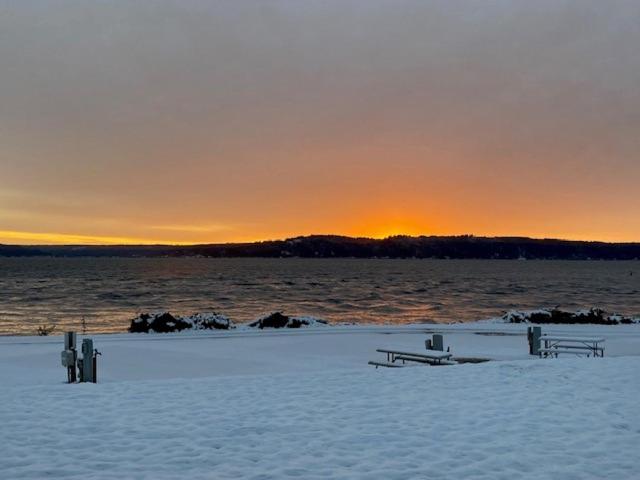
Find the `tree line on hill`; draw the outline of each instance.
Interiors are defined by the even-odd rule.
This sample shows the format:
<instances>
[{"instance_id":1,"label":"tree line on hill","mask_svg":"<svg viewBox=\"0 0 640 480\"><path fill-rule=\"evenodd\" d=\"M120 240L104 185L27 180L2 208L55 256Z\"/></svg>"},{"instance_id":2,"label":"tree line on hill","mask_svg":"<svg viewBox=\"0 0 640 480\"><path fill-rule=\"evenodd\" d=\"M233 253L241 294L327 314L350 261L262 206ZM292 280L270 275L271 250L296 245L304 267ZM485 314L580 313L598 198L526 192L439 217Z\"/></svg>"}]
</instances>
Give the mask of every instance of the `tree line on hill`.
<instances>
[{"instance_id":1,"label":"tree line on hill","mask_svg":"<svg viewBox=\"0 0 640 480\"><path fill-rule=\"evenodd\" d=\"M75 246L30 246L0 245L0 256L22 257L28 256L79 257L181 257L191 256L214 257L255 257L278 258L294 257L311 258L417 258L462 259L515 259L630 260L640 259L640 243L613 243L524 238L520 237L430 236L395 236L383 239L358 238L328 235L314 235L289 239L246 243L210 244L183 246L159 245Z\"/></svg>"}]
</instances>

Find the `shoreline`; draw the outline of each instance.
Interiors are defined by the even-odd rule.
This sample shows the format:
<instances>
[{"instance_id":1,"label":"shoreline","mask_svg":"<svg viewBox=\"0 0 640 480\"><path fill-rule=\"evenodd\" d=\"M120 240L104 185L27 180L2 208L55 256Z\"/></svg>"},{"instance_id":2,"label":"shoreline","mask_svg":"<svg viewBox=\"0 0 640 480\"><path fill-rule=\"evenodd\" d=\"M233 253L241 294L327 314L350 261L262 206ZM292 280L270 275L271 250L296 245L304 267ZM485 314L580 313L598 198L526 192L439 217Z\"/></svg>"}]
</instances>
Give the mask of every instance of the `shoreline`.
<instances>
[{"instance_id":1,"label":"shoreline","mask_svg":"<svg viewBox=\"0 0 640 480\"><path fill-rule=\"evenodd\" d=\"M429 321L415 322L332 322L315 316L299 315L286 316L278 312L273 312L246 323L234 323L225 315L212 312L197 313L186 317L172 315L168 312L159 311L141 314L129 321L131 327L120 330L86 330L87 335L111 335L134 334L161 335L201 335L206 334L229 335L248 332L264 335L268 332L282 331L286 332L305 331L331 331L329 329L357 327L361 329L410 329L421 328L429 331L464 325L470 328L479 325L521 325L546 327L553 326L601 326L620 327L626 325L640 325L640 317L611 314L594 307L573 312L554 309L510 310L502 316L470 321L446 322ZM74 331L79 333L84 329L62 328L58 329L56 325L40 324L56 327L54 331L44 335L30 333L12 332L0 333L0 338L13 337L42 337L62 335L66 331ZM163 317L168 316L160 326L164 327L175 322L182 322L185 327L164 331L150 328L156 319ZM262 322L276 316L285 323L279 326L268 325L262 326ZM141 322L145 323L146 331L138 328ZM291 321L298 324L292 326ZM131 330L135 325L137 330Z\"/></svg>"},{"instance_id":2,"label":"shoreline","mask_svg":"<svg viewBox=\"0 0 640 480\"><path fill-rule=\"evenodd\" d=\"M320 335L395 334L469 333L479 335L509 335L526 336L527 327L538 326L558 334L579 331L604 331L614 336L640 333L640 324L622 325L576 324L562 324L534 325L526 323L512 323L489 319L470 322L444 323L380 324L329 324L322 326L312 326L297 328L268 328L262 329L246 327L226 330L186 330L179 332L151 333L134 333L126 331L116 332L93 332L89 331L84 334L76 330L78 336L130 341L194 340L203 339L250 338ZM57 330L55 334L45 336L24 334L0 334L0 341L10 339L31 339L39 341L31 343L57 343L65 332Z\"/></svg>"}]
</instances>

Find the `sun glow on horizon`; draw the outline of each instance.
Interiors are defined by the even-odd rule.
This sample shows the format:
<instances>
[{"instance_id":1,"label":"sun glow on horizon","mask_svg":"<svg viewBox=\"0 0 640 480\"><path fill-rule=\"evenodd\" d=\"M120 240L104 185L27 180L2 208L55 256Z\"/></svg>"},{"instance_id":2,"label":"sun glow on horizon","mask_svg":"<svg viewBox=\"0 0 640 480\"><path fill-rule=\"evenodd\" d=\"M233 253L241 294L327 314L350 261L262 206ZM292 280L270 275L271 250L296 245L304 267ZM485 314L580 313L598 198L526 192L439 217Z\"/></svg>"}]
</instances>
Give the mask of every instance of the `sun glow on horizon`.
<instances>
[{"instance_id":1,"label":"sun glow on horizon","mask_svg":"<svg viewBox=\"0 0 640 480\"><path fill-rule=\"evenodd\" d=\"M154 236L137 235L133 236L119 235L94 235L78 233L42 232L7 230L0 230L0 244L19 245L171 245L181 246L232 243L249 243L271 241L314 235L335 235L351 237L369 238L378 240L398 236L450 236L471 235L481 237L525 237L537 239L559 239L557 240L633 243L638 241L604 232L599 235L588 236L559 231L555 232L502 232L498 230L484 231L463 231L454 228L438 229L422 227L418 222L382 221L378 224L368 222L352 228L347 228L282 231L251 235L249 231L244 233L236 232L229 236L220 237L206 226L199 227L193 226L185 229L174 226L156 229L183 235L177 237L173 235L159 238ZM147 227L151 233L155 229Z\"/></svg>"},{"instance_id":2,"label":"sun glow on horizon","mask_svg":"<svg viewBox=\"0 0 640 480\"><path fill-rule=\"evenodd\" d=\"M356 236L377 239L381 239L401 235L412 236L431 235L440 234L443 230L434 226L439 225L444 223L440 219L421 217L386 207L375 213L369 215L343 229L350 236Z\"/></svg>"}]
</instances>

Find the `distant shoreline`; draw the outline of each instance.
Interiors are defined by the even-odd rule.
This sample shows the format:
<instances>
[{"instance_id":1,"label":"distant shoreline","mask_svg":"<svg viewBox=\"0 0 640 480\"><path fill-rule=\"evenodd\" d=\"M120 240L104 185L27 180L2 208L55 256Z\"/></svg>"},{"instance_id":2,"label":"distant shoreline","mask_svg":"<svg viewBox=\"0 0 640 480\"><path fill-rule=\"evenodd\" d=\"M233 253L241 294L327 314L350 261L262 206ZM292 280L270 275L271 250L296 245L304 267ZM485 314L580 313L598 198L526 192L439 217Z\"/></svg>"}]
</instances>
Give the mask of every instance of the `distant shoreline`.
<instances>
[{"instance_id":1,"label":"distant shoreline","mask_svg":"<svg viewBox=\"0 0 640 480\"><path fill-rule=\"evenodd\" d=\"M248 243L209 244L184 246L160 245L0 245L0 257L118 257L141 258L184 257L229 258L295 258L424 259L538 260L640 260L640 243L618 243L513 237L437 236L398 236L381 239L361 238L327 235L315 235L288 239Z\"/></svg>"}]
</instances>

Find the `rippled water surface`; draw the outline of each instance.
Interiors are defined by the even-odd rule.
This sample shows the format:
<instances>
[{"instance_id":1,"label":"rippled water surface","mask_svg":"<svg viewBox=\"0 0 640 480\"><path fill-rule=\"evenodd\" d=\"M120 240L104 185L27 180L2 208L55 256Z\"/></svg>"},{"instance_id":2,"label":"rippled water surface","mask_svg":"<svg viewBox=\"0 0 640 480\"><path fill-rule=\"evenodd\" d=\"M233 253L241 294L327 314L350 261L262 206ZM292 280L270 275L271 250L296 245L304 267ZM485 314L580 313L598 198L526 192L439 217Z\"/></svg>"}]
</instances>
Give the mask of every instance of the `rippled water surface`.
<instances>
[{"instance_id":1,"label":"rippled water surface","mask_svg":"<svg viewBox=\"0 0 640 480\"><path fill-rule=\"evenodd\" d=\"M54 323L62 327L79 328L84 315L89 331L125 331L130 319L140 312L165 309L179 315L214 310L229 315L235 322L245 322L271 311L318 316L334 322L380 323L385 322L397 323L469 321L497 316L507 310L559 306L570 309L598 306L609 311L640 316L640 262L425 260L291 259L224 259L178 258L144 259L105 258L0 258L0 333L33 333L41 323Z\"/></svg>"}]
</instances>

